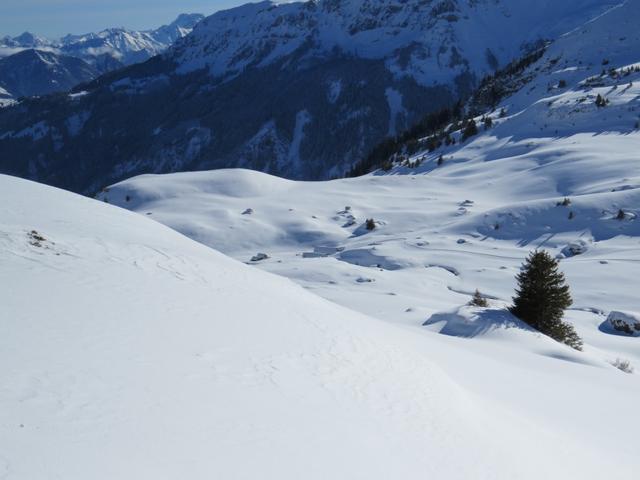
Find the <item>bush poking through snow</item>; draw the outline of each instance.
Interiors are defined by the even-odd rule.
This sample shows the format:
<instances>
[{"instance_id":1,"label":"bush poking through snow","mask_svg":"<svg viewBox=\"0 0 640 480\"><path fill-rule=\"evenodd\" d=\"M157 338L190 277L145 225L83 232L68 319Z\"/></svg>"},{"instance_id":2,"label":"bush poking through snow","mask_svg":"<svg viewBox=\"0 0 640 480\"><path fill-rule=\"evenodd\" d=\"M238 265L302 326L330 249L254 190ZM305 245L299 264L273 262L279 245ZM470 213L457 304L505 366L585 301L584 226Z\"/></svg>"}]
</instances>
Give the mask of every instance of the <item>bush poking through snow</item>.
<instances>
[{"instance_id":1,"label":"bush poking through snow","mask_svg":"<svg viewBox=\"0 0 640 480\"><path fill-rule=\"evenodd\" d=\"M625 218L625 212L621 209L620 208L616 216L617 221L618 220L624 220Z\"/></svg>"},{"instance_id":2,"label":"bush poking through snow","mask_svg":"<svg viewBox=\"0 0 640 480\"><path fill-rule=\"evenodd\" d=\"M376 229L376 224L374 219L372 218L370 218L366 220L365 224L366 228L368 231L372 231Z\"/></svg>"},{"instance_id":3,"label":"bush poking through snow","mask_svg":"<svg viewBox=\"0 0 640 480\"><path fill-rule=\"evenodd\" d=\"M469 119L466 124L462 133L462 140L465 141L469 138L478 134L478 130L477 125L474 119Z\"/></svg>"},{"instance_id":4,"label":"bush poking through snow","mask_svg":"<svg viewBox=\"0 0 640 480\"><path fill-rule=\"evenodd\" d=\"M629 360L619 358L614 361L610 362L613 366L625 373L631 374L634 372L634 368L631 364Z\"/></svg>"},{"instance_id":5,"label":"bush poking through snow","mask_svg":"<svg viewBox=\"0 0 640 480\"><path fill-rule=\"evenodd\" d=\"M514 300L514 305L510 308L511 313L542 333L577 350L582 350L582 341L576 332L573 326L563 321L564 310L572 304L569 286L565 282L565 277L558 269L558 261L545 251L534 251L529 255L517 276L518 286Z\"/></svg>"},{"instance_id":6,"label":"bush poking through snow","mask_svg":"<svg viewBox=\"0 0 640 480\"><path fill-rule=\"evenodd\" d=\"M488 303L486 299L480 292L477 288L476 290L471 301L470 301L469 305L480 307L488 307Z\"/></svg>"},{"instance_id":7,"label":"bush poking through snow","mask_svg":"<svg viewBox=\"0 0 640 480\"><path fill-rule=\"evenodd\" d=\"M595 103L598 108L604 107L608 104L608 100L605 99L602 95L598 94L596 98L596 99Z\"/></svg>"}]
</instances>

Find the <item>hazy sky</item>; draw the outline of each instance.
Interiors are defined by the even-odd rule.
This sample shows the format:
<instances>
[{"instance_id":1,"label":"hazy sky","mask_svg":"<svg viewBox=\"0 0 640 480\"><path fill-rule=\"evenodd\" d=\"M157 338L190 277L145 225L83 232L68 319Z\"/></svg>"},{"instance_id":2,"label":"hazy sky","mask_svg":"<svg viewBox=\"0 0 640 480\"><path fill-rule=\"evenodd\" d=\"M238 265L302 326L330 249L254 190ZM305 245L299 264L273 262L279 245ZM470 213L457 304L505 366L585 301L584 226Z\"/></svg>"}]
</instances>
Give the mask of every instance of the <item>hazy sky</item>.
<instances>
[{"instance_id":1,"label":"hazy sky","mask_svg":"<svg viewBox=\"0 0 640 480\"><path fill-rule=\"evenodd\" d=\"M0 0L0 37L7 35L14 36L26 31L49 37L58 37L68 33L86 33L112 27L122 26L133 29L147 29L170 23L180 13L197 13L210 14L216 11L256 0Z\"/></svg>"}]
</instances>

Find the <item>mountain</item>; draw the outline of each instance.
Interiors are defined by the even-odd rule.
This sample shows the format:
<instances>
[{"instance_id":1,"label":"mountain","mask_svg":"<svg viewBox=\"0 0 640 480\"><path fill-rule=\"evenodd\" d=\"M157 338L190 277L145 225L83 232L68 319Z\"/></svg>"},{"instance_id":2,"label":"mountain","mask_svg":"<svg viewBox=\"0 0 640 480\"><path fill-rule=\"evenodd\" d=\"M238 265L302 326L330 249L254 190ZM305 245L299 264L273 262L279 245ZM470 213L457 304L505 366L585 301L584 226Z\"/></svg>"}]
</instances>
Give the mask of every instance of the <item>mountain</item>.
<instances>
[{"instance_id":1,"label":"mountain","mask_svg":"<svg viewBox=\"0 0 640 480\"><path fill-rule=\"evenodd\" d=\"M383 137L400 132L429 112L451 104L470 93L481 78L539 45L543 39L554 38L607 10L612 4L594 0L539 2L534 12L524 0L484 0L471 2L412 0L397 4L381 0L322 0L315 2L278 4L266 1L216 13L199 23L191 34L176 42L166 53L147 62L102 77L75 90L83 96L61 96L34 101L0 112L0 151L7 160L0 165L1 170L81 192L95 192L107 184L138 173L217 168L233 166L252 168L292 178L315 179L343 175ZM46 135L32 142L14 135L37 124L46 125ZM68 117L88 116L83 128L70 136L64 127ZM51 135L62 139L52 143Z\"/></svg>"},{"instance_id":2,"label":"mountain","mask_svg":"<svg viewBox=\"0 0 640 480\"><path fill-rule=\"evenodd\" d=\"M55 43L47 39L40 37L29 32L25 32L22 34L15 37L6 36L0 39L0 57L6 56L22 49L32 49L53 47Z\"/></svg>"},{"instance_id":3,"label":"mountain","mask_svg":"<svg viewBox=\"0 0 640 480\"><path fill-rule=\"evenodd\" d=\"M50 93L67 91L80 83L86 82L92 79L97 75L97 71L89 64L78 58L58 54L46 51L32 49L22 51L6 58L0 59L0 86L15 98L48 94Z\"/></svg>"},{"instance_id":4,"label":"mountain","mask_svg":"<svg viewBox=\"0 0 640 480\"><path fill-rule=\"evenodd\" d=\"M198 14L182 14L174 22L154 30L144 31L134 31L121 28L114 28L105 30L98 33L92 33L84 35L70 35L63 37L60 41L60 51L68 55L79 57L93 63L95 59L105 55L117 61L121 65L129 65L142 62L164 51L176 41L191 32L192 28L205 16ZM109 71L108 66L103 72Z\"/></svg>"},{"instance_id":5,"label":"mountain","mask_svg":"<svg viewBox=\"0 0 640 480\"><path fill-rule=\"evenodd\" d=\"M24 180L0 175L3 205L0 211L0 328L0 373L1 467L6 480L30 478L101 479L126 478L270 478L293 479L425 477L443 479L491 478L496 480L566 478L635 480L638 464L634 441L640 424L635 412L640 386L635 375L626 375L601 359L609 353L593 347L581 354L532 332L502 310L462 308L428 327L405 319L392 292L413 288L420 293L410 304L426 311L451 303L467 302L468 297L443 288L453 275L440 268L421 266L422 280L412 285L413 276L397 269L392 291L378 268L360 267L358 273L378 282L349 281L349 263L320 258L299 260L299 273L320 282L314 266L319 262L346 266L335 278L347 285L354 304L359 297L371 308L397 310L391 323L331 303L288 280L239 263L154 221L155 211L139 215L97 201ZM217 172L202 180L245 206L253 195L303 193L290 201L300 201L308 187L254 172ZM571 317L586 331L637 358L637 339L599 333L586 312L574 311ZM468 270L486 268L485 278L496 276L501 260L513 264L511 248L465 259ZM324 196L321 203L292 204L291 221L313 222L302 213L323 211L332 204ZM372 178L349 181L365 207ZM263 222L267 213L255 205L255 216L238 216L249 222ZM466 332L467 339L437 333L445 321L448 333ZM384 244L391 221L373 237ZM174 187L195 185L188 173ZM389 202L387 197L377 197L372 209ZM425 202L424 190L411 190ZM279 201L283 219L288 213ZM624 284L625 293L636 284Z\"/></svg>"},{"instance_id":6,"label":"mountain","mask_svg":"<svg viewBox=\"0 0 640 480\"><path fill-rule=\"evenodd\" d=\"M93 80L101 74L119 69L125 66L144 61L164 51L178 39L188 34L204 16L199 14L182 14L172 23L153 30L139 32L118 28L82 35L68 35L59 40L51 41L26 32L19 36L0 39L0 86L4 88L6 96L0 97L0 107L12 105L6 98L18 98L24 96L41 96L56 92L68 91L79 84Z\"/></svg>"}]
</instances>

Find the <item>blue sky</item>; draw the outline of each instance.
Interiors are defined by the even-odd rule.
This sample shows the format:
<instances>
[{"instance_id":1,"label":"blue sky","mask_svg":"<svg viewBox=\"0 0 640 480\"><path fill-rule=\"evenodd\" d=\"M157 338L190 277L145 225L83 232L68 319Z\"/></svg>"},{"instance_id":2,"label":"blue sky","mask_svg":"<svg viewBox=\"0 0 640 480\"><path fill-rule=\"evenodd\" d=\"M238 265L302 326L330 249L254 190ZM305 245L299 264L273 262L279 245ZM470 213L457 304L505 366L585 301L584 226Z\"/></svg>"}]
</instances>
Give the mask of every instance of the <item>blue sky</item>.
<instances>
[{"instance_id":1,"label":"blue sky","mask_svg":"<svg viewBox=\"0 0 640 480\"><path fill-rule=\"evenodd\" d=\"M150 29L170 22L180 13L197 13L210 14L218 10L249 2L251 0L0 0L0 37L6 35L14 36L26 31L49 37L58 37L68 33L85 33L111 27L122 26L134 29Z\"/></svg>"}]
</instances>

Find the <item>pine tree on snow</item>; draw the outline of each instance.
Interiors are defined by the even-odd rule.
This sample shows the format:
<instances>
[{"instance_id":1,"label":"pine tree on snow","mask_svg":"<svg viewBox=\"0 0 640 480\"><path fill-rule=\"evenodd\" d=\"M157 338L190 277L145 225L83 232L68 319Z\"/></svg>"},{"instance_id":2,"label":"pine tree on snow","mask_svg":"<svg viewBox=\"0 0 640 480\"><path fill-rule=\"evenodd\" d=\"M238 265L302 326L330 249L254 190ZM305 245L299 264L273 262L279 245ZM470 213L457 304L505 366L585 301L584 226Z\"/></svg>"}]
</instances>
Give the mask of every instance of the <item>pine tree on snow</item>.
<instances>
[{"instance_id":1,"label":"pine tree on snow","mask_svg":"<svg viewBox=\"0 0 640 480\"><path fill-rule=\"evenodd\" d=\"M564 312L572 303L569 286L566 284L564 274L558 270L558 261L553 258L545 251L535 251L530 254L517 277L518 285L514 299L514 304L510 310L514 315L542 333L549 336L559 342L564 343L578 350L582 350L582 341L572 326L562 320Z\"/></svg>"}]
</instances>

